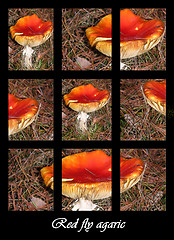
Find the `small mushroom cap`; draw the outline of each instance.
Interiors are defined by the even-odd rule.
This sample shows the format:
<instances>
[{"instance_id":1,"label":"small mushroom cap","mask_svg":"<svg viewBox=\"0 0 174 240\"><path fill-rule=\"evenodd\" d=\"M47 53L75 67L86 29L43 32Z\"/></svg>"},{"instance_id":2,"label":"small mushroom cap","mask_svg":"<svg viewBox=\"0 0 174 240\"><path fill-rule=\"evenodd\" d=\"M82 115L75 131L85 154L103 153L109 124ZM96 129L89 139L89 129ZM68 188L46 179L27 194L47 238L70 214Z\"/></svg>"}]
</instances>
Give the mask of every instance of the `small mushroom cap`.
<instances>
[{"instance_id":1,"label":"small mushroom cap","mask_svg":"<svg viewBox=\"0 0 174 240\"><path fill-rule=\"evenodd\" d=\"M34 120L37 114L39 109L39 105L37 101L33 99L29 98L25 99L21 99L17 98L13 95L12 94L8 94L8 129L9 135L16 133L22 130L32 123Z\"/></svg>"},{"instance_id":2,"label":"small mushroom cap","mask_svg":"<svg viewBox=\"0 0 174 240\"><path fill-rule=\"evenodd\" d=\"M43 44L51 35L53 30L53 26L52 22L48 21L45 22L40 19L36 14L32 14L34 15L24 17L19 19L15 25L10 27L10 30L12 39L13 39L21 45L24 46L34 47Z\"/></svg>"},{"instance_id":3,"label":"small mushroom cap","mask_svg":"<svg viewBox=\"0 0 174 240\"><path fill-rule=\"evenodd\" d=\"M43 179L46 186L47 187L49 187L50 186L53 191L53 182L54 184L53 175L53 163L51 166L45 167L41 169L41 175Z\"/></svg>"},{"instance_id":4,"label":"small mushroom cap","mask_svg":"<svg viewBox=\"0 0 174 240\"><path fill-rule=\"evenodd\" d=\"M146 100L149 104L152 107L156 110L165 115L166 113L166 80L158 82L159 81L154 81L146 82L143 86L143 94Z\"/></svg>"},{"instance_id":5,"label":"small mushroom cap","mask_svg":"<svg viewBox=\"0 0 174 240\"><path fill-rule=\"evenodd\" d=\"M112 14L109 14L101 19L101 21L94 27L90 27L86 29L86 35L92 47L95 46L97 50L98 50L104 54L111 57L112 55Z\"/></svg>"},{"instance_id":6,"label":"small mushroom cap","mask_svg":"<svg viewBox=\"0 0 174 240\"><path fill-rule=\"evenodd\" d=\"M97 151L79 153L68 156L62 159L62 194L69 197L76 199L83 198L90 200L106 198L111 196L111 174L112 170L111 161L111 157L106 154L100 150L95 150Z\"/></svg>"},{"instance_id":7,"label":"small mushroom cap","mask_svg":"<svg viewBox=\"0 0 174 240\"><path fill-rule=\"evenodd\" d=\"M110 97L110 93L106 90L103 90L101 91L94 87L93 85L89 84L87 85L82 85L78 87L73 88L69 94L64 95L64 98L65 104L75 111L80 112L82 111L87 113L88 112L92 112L98 110L104 106L108 102Z\"/></svg>"},{"instance_id":8,"label":"small mushroom cap","mask_svg":"<svg viewBox=\"0 0 174 240\"><path fill-rule=\"evenodd\" d=\"M120 11L120 58L122 59L134 57L148 51L156 45L158 44L162 37L164 33L165 29L164 23L161 21L156 19L150 20L146 20L134 14L131 10L127 9L125 9Z\"/></svg>"},{"instance_id":9,"label":"small mushroom cap","mask_svg":"<svg viewBox=\"0 0 174 240\"><path fill-rule=\"evenodd\" d=\"M127 159L120 157L120 191L121 193L127 190L136 184L141 178L144 172L145 166L143 161L139 159L134 158L130 159Z\"/></svg>"}]
</instances>

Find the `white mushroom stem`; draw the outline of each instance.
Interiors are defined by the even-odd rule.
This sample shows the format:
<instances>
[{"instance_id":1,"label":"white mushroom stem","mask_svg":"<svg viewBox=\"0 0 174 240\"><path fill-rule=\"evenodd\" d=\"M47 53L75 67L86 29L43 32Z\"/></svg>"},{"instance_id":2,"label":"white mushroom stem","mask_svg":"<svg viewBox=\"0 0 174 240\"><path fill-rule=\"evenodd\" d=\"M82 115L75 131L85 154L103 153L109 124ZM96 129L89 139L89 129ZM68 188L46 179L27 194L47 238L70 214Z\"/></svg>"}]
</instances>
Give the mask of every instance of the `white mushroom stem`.
<instances>
[{"instance_id":1,"label":"white mushroom stem","mask_svg":"<svg viewBox=\"0 0 174 240\"><path fill-rule=\"evenodd\" d=\"M92 201L82 198L81 198L74 203L74 208L73 206L72 211L90 211L94 210L97 206L97 205L92 203Z\"/></svg>"},{"instance_id":2,"label":"white mushroom stem","mask_svg":"<svg viewBox=\"0 0 174 240\"><path fill-rule=\"evenodd\" d=\"M23 59L25 67L28 69L32 68L32 55L34 51L32 48L27 45L26 45L23 50Z\"/></svg>"},{"instance_id":3,"label":"white mushroom stem","mask_svg":"<svg viewBox=\"0 0 174 240\"><path fill-rule=\"evenodd\" d=\"M78 124L78 128L79 127L81 131L85 132L87 129L87 121L89 117L90 116L86 113L82 111L80 112L79 113L77 117Z\"/></svg>"}]
</instances>

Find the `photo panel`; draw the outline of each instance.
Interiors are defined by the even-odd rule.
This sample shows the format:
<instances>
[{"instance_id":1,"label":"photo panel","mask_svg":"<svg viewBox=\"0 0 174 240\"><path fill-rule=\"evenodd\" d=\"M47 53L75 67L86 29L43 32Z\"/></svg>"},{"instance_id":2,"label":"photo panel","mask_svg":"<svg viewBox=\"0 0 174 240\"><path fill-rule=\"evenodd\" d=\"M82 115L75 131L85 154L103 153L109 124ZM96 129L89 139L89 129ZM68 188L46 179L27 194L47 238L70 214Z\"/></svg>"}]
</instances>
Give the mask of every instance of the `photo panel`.
<instances>
[{"instance_id":1,"label":"photo panel","mask_svg":"<svg viewBox=\"0 0 174 240\"><path fill-rule=\"evenodd\" d=\"M62 152L62 211L112 211L112 153L112 149L63 149Z\"/></svg>"},{"instance_id":2,"label":"photo panel","mask_svg":"<svg viewBox=\"0 0 174 240\"><path fill-rule=\"evenodd\" d=\"M46 168L54 163L53 149L27 149L22 148L20 149L12 148L8 150L8 211L54 211L54 196L52 188L53 188L52 182L50 176L54 174ZM51 186L51 188L48 187Z\"/></svg>"},{"instance_id":3,"label":"photo panel","mask_svg":"<svg viewBox=\"0 0 174 240\"><path fill-rule=\"evenodd\" d=\"M120 211L166 211L166 203L167 199L166 192L166 149L120 149Z\"/></svg>"},{"instance_id":4,"label":"photo panel","mask_svg":"<svg viewBox=\"0 0 174 240\"><path fill-rule=\"evenodd\" d=\"M62 11L62 70L65 71L93 70L112 71L112 9L110 8L63 8Z\"/></svg>"},{"instance_id":5,"label":"photo panel","mask_svg":"<svg viewBox=\"0 0 174 240\"><path fill-rule=\"evenodd\" d=\"M166 71L166 8L120 8L120 70L131 70L135 71L144 70L150 70L157 71L161 70Z\"/></svg>"},{"instance_id":6,"label":"photo panel","mask_svg":"<svg viewBox=\"0 0 174 240\"><path fill-rule=\"evenodd\" d=\"M166 140L166 79L120 79L120 136L120 140L137 140L142 141L156 140L160 141L162 140Z\"/></svg>"},{"instance_id":7,"label":"photo panel","mask_svg":"<svg viewBox=\"0 0 174 240\"><path fill-rule=\"evenodd\" d=\"M8 24L9 28L8 35L8 70L12 71L35 70L54 70L54 52L53 33L54 25L53 27L54 17L54 13L53 8L8 8Z\"/></svg>"},{"instance_id":8,"label":"photo panel","mask_svg":"<svg viewBox=\"0 0 174 240\"><path fill-rule=\"evenodd\" d=\"M54 117L54 98L53 79L9 79L8 82L8 130L9 140L46 140L46 141L54 139L54 123L53 125Z\"/></svg>"},{"instance_id":9,"label":"photo panel","mask_svg":"<svg viewBox=\"0 0 174 240\"><path fill-rule=\"evenodd\" d=\"M112 79L62 79L62 140L98 140L102 141L107 140L109 141L112 140Z\"/></svg>"}]
</instances>

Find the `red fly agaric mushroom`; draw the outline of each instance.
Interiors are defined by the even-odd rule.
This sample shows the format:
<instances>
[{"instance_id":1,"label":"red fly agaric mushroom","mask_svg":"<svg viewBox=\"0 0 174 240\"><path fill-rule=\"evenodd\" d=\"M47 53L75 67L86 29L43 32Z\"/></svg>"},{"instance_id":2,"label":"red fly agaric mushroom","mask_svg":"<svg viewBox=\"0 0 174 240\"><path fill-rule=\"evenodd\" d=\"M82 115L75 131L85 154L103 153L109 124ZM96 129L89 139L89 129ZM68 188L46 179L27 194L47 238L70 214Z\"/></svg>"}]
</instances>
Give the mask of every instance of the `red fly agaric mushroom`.
<instances>
[{"instance_id":1,"label":"red fly agaric mushroom","mask_svg":"<svg viewBox=\"0 0 174 240\"><path fill-rule=\"evenodd\" d=\"M112 14L109 14L101 19L101 20L96 26L87 28L86 31L86 35L92 47L95 46L97 50L106 55L111 57L112 55Z\"/></svg>"},{"instance_id":2,"label":"red fly agaric mushroom","mask_svg":"<svg viewBox=\"0 0 174 240\"><path fill-rule=\"evenodd\" d=\"M53 163L51 166L45 167L41 169L41 175L43 179L46 186L46 187L50 187L53 191L54 186L53 185L54 181L53 174Z\"/></svg>"},{"instance_id":3,"label":"red fly agaric mushroom","mask_svg":"<svg viewBox=\"0 0 174 240\"><path fill-rule=\"evenodd\" d=\"M32 47L38 46L44 43L51 35L53 30L53 26L52 22L48 21L45 22L40 19L36 14L32 14L34 15L24 17L19 19L15 25L10 27L10 30L12 39L15 39L15 41L24 47L23 53L25 61L25 65L28 69L32 67L32 55L33 51Z\"/></svg>"},{"instance_id":4,"label":"red fly agaric mushroom","mask_svg":"<svg viewBox=\"0 0 174 240\"><path fill-rule=\"evenodd\" d=\"M156 110L162 114L166 115L166 80L164 80L159 82L157 81L153 81L147 82L143 85L142 90L144 97L148 104Z\"/></svg>"},{"instance_id":5,"label":"red fly agaric mushroom","mask_svg":"<svg viewBox=\"0 0 174 240\"><path fill-rule=\"evenodd\" d=\"M164 24L162 21L155 19L151 20L147 20L143 19L139 16L135 15L132 11L128 9L125 9L120 11L120 59L122 59L131 58L144 53L148 51L159 43L164 34L165 28Z\"/></svg>"},{"instance_id":6,"label":"red fly agaric mushroom","mask_svg":"<svg viewBox=\"0 0 174 240\"><path fill-rule=\"evenodd\" d=\"M82 85L71 90L72 91L68 94L64 95L64 98L65 104L75 111L79 112L77 119L79 120L79 126L82 131L88 130L87 129L87 121L88 117L89 117L87 113L96 111L103 107L108 102L110 97L110 93L106 90L101 91L96 88L91 84L87 84L89 85Z\"/></svg>"},{"instance_id":7,"label":"red fly agaric mushroom","mask_svg":"<svg viewBox=\"0 0 174 240\"><path fill-rule=\"evenodd\" d=\"M120 157L120 191L121 193L127 190L132 187L140 180L144 173L145 169L145 165L143 161L139 159L135 158L129 159L127 159Z\"/></svg>"},{"instance_id":8,"label":"red fly agaric mushroom","mask_svg":"<svg viewBox=\"0 0 174 240\"><path fill-rule=\"evenodd\" d=\"M21 99L17 98L13 95L12 94L8 94L8 134L10 135L18 132L22 130L32 123L36 117L38 113L39 107L39 105L37 101L33 99L29 98L25 99Z\"/></svg>"},{"instance_id":9,"label":"red fly agaric mushroom","mask_svg":"<svg viewBox=\"0 0 174 240\"><path fill-rule=\"evenodd\" d=\"M78 210L90 211L95 209L96 205L91 202L93 200L107 198L111 196L111 184L112 182L111 177L112 169L111 160L111 156L109 156L101 150L95 150L97 151L85 152L79 153L67 156L62 159L62 194L65 196L78 200L78 201L72 210L74 211Z\"/></svg>"}]
</instances>

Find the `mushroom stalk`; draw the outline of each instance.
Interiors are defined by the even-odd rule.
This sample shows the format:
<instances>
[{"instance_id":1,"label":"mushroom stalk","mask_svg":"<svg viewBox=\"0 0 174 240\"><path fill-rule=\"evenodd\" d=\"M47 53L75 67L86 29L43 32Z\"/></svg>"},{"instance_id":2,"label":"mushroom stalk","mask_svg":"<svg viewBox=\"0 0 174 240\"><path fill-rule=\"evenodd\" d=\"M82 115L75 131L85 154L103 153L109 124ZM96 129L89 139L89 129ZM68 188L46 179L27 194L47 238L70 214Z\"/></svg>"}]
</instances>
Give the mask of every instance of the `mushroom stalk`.
<instances>
[{"instance_id":1,"label":"mushroom stalk","mask_svg":"<svg viewBox=\"0 0 174 240\"><path fill-rule=\"evenodd\" d=\"M84 132L87 131L87 120L90 118L88 114L82 111L80 112L79 113L77 117L77 120L78 124L77 125L80 130Z\"/></svg>"},{"instance_id":2,"label":"mushroom stalk","mask_svg":"<svg viewBox=\"0 0 174 240\"><path fill-rule=\"evenodd\" d=\"M72 211L90 211L94 210L97 206L97 205L92 203L92 201L82 198L81 198L74 203L74 208L73 206Z\"/></svg>"},{"instance_id":3,"label":"mushroom stalk","mask_svg":"<svg viewBox=\"0 0 174 240\"><path fill-rule=\"evenodd\" d=\"M23 57L22 61L23 61L26 68L28 69L32 68L32 55L34 51L30 46L26 45L23 50Z\"/></svg>"}]
</instances>

